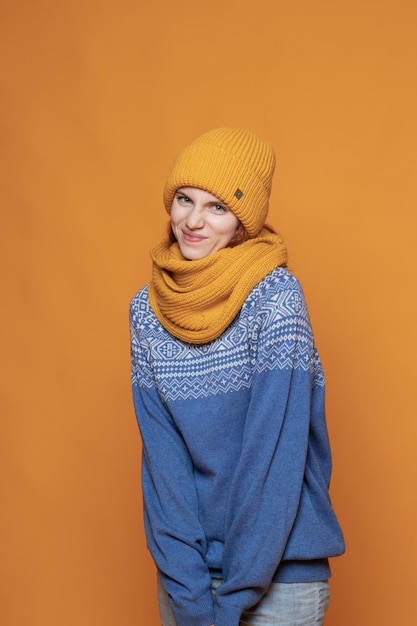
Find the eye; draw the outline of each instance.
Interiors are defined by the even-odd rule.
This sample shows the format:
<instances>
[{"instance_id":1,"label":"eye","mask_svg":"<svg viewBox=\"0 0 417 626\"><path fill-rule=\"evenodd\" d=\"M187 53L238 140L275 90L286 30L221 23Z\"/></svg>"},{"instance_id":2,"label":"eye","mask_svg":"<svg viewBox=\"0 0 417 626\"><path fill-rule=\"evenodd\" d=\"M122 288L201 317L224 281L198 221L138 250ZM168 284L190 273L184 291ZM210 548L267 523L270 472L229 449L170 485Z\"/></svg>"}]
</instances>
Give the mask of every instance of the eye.
<instances>
[{"instance_id":1,"label":"eye","mask_svg":"<svg viewBox=\"0 0 417 626\"><path fill-rule=\"evenodd\" d=\"M212 207L213 211L217 213L224 213L228 211L228 208L220 204L213 204Z\"/></svg>"},{"instance_id":2,"label":"eye","mask_svg":"<svg viewBox=\"0 0 417 626\"><path fill-rule=\"evenodd\" d=\"M187 196L184 194L180 193L176 193L175 197L177 201L178 201L182 203L190 203L191 201L191 199Z\"/></svg>"}]
</instances>

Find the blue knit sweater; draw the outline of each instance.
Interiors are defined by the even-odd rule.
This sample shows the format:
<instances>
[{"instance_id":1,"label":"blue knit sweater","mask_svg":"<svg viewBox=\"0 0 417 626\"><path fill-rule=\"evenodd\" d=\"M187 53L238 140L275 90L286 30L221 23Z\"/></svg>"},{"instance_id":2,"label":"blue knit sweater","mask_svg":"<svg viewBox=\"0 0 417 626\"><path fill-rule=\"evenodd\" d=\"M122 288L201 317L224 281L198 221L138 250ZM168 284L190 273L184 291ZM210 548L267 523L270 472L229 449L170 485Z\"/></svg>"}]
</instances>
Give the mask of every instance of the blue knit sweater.
<instances>
[{"instance_id":1,"label":"blue knit sweater","mask_svg":"<svg viewBox=\"0 0 417 626\"><path fill-rule=\"evenodd\" d=\"M302 582L327 579L330 574L327 558L344 552L343 537L328 495L331 459L324 409L324 380L322 368L315 346L304 297L297 279L285 268L277 268L265 277L252 291L235 320L217 340L204 345L192 345L176 339L163 328L150 308L146 286L138 293L131 302L132 372L134 404L143 442L142 473L145 527L148 545L169 596L178 626L238 626L242 612L257 602L273 581ZM210 590L210 577L223 578L214 601Z\"/></svg>"}]
</instances>

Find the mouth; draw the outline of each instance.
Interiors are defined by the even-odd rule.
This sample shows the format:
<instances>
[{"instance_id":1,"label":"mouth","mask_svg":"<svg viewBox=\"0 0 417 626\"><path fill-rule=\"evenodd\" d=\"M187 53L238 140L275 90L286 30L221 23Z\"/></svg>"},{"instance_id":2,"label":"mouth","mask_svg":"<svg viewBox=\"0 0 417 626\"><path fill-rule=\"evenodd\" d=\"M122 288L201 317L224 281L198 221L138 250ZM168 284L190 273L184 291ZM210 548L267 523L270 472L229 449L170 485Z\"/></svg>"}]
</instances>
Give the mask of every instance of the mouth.
<instances>
[{"instance_id":1,"label":"mouth","mask_svg":"<svg viewBox=\"0 0 417 626\"><path fill-rule=\"evenodd\" d=\"M206 238L202 236L182 231L182 233L184 240L188 243L198 243L205 240Z\"/></svg>"}]
</instances>

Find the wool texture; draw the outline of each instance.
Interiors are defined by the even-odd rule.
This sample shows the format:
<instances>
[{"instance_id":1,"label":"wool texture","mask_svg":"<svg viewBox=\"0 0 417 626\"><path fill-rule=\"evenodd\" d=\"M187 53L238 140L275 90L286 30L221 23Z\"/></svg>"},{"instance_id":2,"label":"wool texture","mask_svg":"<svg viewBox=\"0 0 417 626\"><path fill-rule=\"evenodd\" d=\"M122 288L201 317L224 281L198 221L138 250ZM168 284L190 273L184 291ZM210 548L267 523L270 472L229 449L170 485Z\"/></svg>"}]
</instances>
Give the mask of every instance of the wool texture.
<instances>
[{"instance_id":1,"label":"wool texture","mask_svg":"<svg viewBox=\"0 0 417 626\"><path fill-rule=\"evenodd\" d=\"M132 385L134 404L143 444L142 482L147 543L172 601L176 624L183 626L240 626L243 610L256 604L273 582L300 583L326 580L330 575L327 558L344 552L343 537L328 494L331 466L331 456L325 418L325 383L323 370L315 344L304 296L298 280L285 268L276 268L255 286L234 321L217 340L205 345L191 345L174 338L157 320L149 303L149 287L143 287L131 302ZM211 577L224 579L213 600L210 590Z\"/></svg>"},{"instance_id":2,"label":"wool texture","mask_svg":"<svg viewBox=\"0 0 417 626\"><path fill-rule=\"evenodd\" d=\"M166 240L154 247L151 253L153 261L153 274L149 289L149 298L151 306L160 323L174 336L188 343L199 344L207 343L219 337L235 318L250 292L260 280L276 267L287 265L287 250L280 237L265 226L258 236L232 248L225 248L205 258L191 261L184 259L177 243L170 244Z\"/></svg>"},{"instance_id":3,"label":"wool texture","mask_svg":"<svg viewBox=\"0 0 417 626\"><path fill-rule=\"evenodd\" d=\"M263 226L267 215L273 175L275 167L275 155L272 147L255 133L242 129L220 128L208 132L199 137L188 146L182 150L175 160L164 189L164 205L169 214L175 193L181 187L196 187L209 192L225 203L236 215L251 237L257 236Z\"/></svg>"}]
</instances>

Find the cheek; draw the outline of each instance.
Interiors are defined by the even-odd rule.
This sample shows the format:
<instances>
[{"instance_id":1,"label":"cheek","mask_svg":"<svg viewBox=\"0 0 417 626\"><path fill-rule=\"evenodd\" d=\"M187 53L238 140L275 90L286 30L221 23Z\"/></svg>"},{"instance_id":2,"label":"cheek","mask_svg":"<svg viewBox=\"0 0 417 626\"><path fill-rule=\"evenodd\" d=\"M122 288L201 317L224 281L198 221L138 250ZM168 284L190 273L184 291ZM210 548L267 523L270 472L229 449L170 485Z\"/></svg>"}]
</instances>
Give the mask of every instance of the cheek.
<instances>
[{"instance_id":1,"label":"cheek","mask_svg":"<svg viewBox=\"0 0 417 626\"><path fill-rule=\"evenodd\" d=\"M235 236L239 227L239 222L236 217L235 219L231 220L231 221L228 226L226 234L231 238Z\"/></svg>"},{"instance_id":2,"label":"cheek","mask_svg":"<svg viewBox=\"0 0 417 626\"><path fill-rule=\"evenodd\" d=\"M182 217L182 213L180 208L174 203L171 208L170 214L171 226L174 228L181 221Z\"/></svg>"},{"instance_id":3,"label":"cheek","mask_svg":"<svg viewBox=\"0 0 417 626\"><path fill-rule=\"evenodd\" d=\"M171 207L170 212L170 218L172 222L176 221L177 209L175 202L175 200Z\"/></svg>"}]
</instances>

